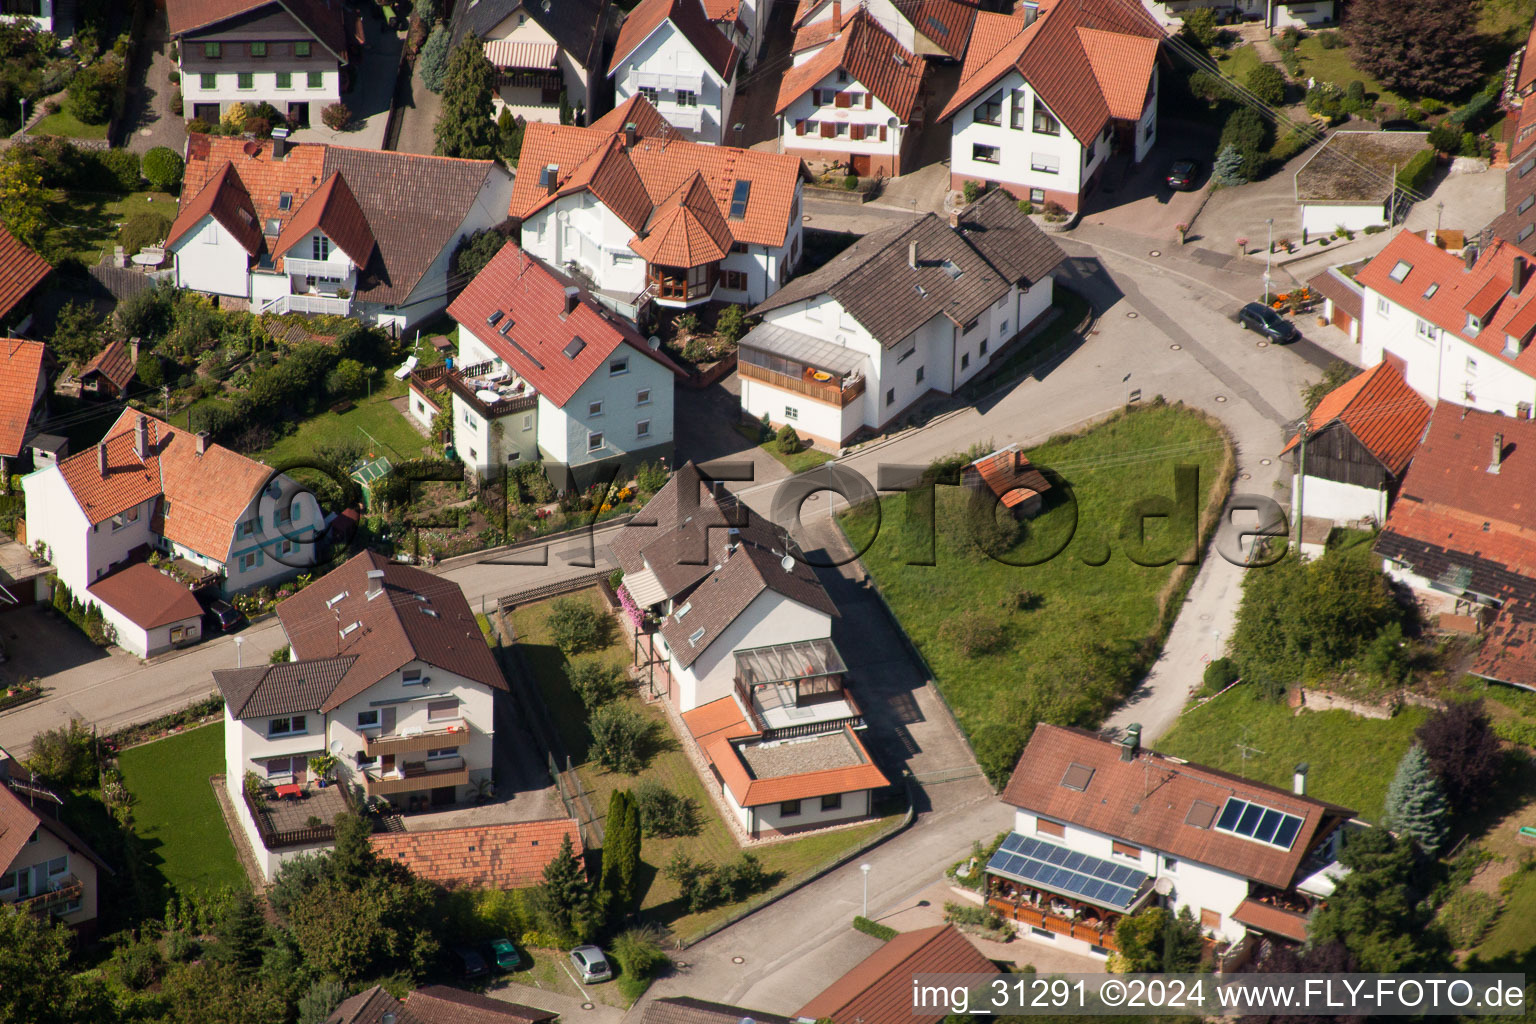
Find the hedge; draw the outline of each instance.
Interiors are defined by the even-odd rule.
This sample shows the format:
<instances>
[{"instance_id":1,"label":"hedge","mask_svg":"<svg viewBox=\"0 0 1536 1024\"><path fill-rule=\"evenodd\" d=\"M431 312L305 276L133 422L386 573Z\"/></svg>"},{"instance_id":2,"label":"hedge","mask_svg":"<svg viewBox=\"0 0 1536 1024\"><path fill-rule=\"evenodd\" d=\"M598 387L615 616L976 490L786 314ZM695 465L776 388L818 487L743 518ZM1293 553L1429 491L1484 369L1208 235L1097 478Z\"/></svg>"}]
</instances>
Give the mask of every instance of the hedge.
<instances>
[{"instance_id":1,"label":"hedge","mask_svg":"<svg viewBox=\"0 0 1536 1024\"><path fill-rule=\"evenodd\" d=\"M1435 153L1433 148L1427 148L1414 155L1399 171L1395 180L1399 189L1413 193L1420 193L1428 183L1434 169Z\"/></svg>"},{"instance_id":2,"label":"hedge","mask_svg":"<svg viewBox=\"0 0 1536 1024\"><path fill-rule=\"evenodd\" d=\"M853 920L853 927L858 931L887 942L896 937L899 933L896 929L871 920L863 916L856 916Z\"/></svg>"}]
</instances>

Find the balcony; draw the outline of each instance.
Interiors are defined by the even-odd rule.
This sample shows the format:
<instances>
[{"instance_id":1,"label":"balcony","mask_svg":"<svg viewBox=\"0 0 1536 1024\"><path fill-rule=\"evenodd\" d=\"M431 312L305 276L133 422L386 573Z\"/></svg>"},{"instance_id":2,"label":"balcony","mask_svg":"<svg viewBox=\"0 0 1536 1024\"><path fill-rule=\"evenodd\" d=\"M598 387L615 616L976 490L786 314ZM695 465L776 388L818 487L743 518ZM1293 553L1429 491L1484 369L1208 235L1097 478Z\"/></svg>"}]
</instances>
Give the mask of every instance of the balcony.
<instances>
[{"instance_id":1,"label":"balcony","mask_svg":"<svg viewBox=\"0 0 1536 1024\"><path fill-rule=\"evenodd\" d=\"M302 259L293 257L284 257L283 268L289 274L295 276L312 277L323 280L347 280L355 269L350 261L341 263L325 260Z\"/></svg>"},{"instance_id":2,"label":"balcony","mask_svg":"<svg viewBox=\"0 0 1536 1024\"><path fill-rule=\"evenodd\" d=\"M702 74L687 75L641 70L636 69L628 76L630 89L653 89L674 92L681 90L699 94L703 92L704 78Z\"/></svg>"},{"instance_id":3,"label":"balcony","mask_svg":"<svg viewBox=\"0 0 1536 1024\"><path fill-rule=\"evenodd\" d=\"M367 795L386 797L396 794L416 792L443 787L465 785L469 782L469 770L462 756L424 761L404 762L403 767L386 772L375 769L366 770L364 778L364 790Z\"/></svg>"},{"instance_id":4,"label":"balcony","mask_svg":"<svg viewBox=\"0 0 1536 1024\"><path fill-rule=\"evenodd\" d=\"M253 801L249 792L241 793L264 846L271 851L288 847L333 842L335 837L334 822L337 817L353 810L348 786L337 784L321 788L316 785L306 786L298 793L286 798L278 797L273 786L262 786L260 801ZM310 823L317 818L319 825Z\"/></svg>"},{"instance_id":5,"label":"balcony","mask_svg":"<svg viewBox=\"0 0 1536 1024\"><path fill-rule=\"evenodd\" d=\"M60 877L47 891L16 900L13 905L35 914L41 915L58 910L66 904L80 899L83 893L83 882L77 877L71 874Z\"/></svg>"},{"instance_id":6,"label":"balcony","mask_svg":"<svg viewBox=\"0 0 1536 1024\"><path fill-rule=\"evenodd\" d=\"M840 379L831 376L825 381L816 379L817 372L807 366L799 377L754 365L743 358L738 362L738 371L741 377L751 379L837 407L846 407L865 393L866 380L860 373ZM744 358L748 350L742 349L742 354Z\"/></svg>"},{"instance_id":7,"label":"balcony","mask_svg":"<svg viewBox=\"0 0 1536 1024\"><path fill-rule=\"evenodd\" d=\"M424 393L431 393L441 386L445 386L485 419L494 420L518 412L528 411L537 407L538 395L531 385L515 380L509 374L499 378L472 378L457 370L450 370L441 364L412 370L410 377Z\"/></svg>"},{"instance_id":8,"label":"balcony","mask_svg":"<svg viewBox=\"0 0 1536 1024\"><path fill-rule=\"evenodd\" d=\"M702 129L703 109L697 105L687 106L679 106L664 97L658 105L659 111L671 126L680 130L696 133Z\"/></svg>"},{"instance_id":9,"label":"balcony","mask_svg":"<svg viewBox=\"0 0 1536 1024\"><path fill-rule=\"evenodd\" d=\"M368 756L376 756L420 752L454 746L459 746L468 741L471 731L467 722L456 722L427 729L405 727L389 735L365 735L365 751Z\"/></svg>"},{"instance_id":10,"label":"balcony","mask_svg":"<svg viewBox=\"0 0 1536 1024\"><path fill-rule=\"evenodd\" d=\"M1005 919L1033 928L1037 928L1083 941L1103 949L1118 951L1115 935L1115 922L1089 919L1075 919L1025 904L1017 905L1010 900L994 896L987 899L987 906Z\"/></svg>"},{"instance_id":11,"label":"balcony","mask_svg":"<svg viewBox=\"0 0 1536 1024\"><path fill-rule=\"evenodd\" d=\"M291 313L349 316L352 308L352 298L302 294L285 294L272 299L257 310L257 314L270 313L281 315Z\"/></svg>"}]
</instances>

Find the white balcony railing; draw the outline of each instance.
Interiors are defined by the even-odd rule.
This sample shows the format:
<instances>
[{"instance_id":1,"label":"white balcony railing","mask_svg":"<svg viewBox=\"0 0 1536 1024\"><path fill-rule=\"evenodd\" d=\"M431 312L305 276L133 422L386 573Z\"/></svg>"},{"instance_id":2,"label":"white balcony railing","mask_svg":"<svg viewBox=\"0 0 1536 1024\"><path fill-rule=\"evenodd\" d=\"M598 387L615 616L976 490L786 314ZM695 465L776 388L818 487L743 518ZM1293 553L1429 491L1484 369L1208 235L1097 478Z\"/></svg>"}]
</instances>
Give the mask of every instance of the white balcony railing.
<instances>
[{"instance_id":1,"label":"white balcony railing","mask_svg":"<svg viewBox=\"0 0 1536 1024\"><path fill-rule=\"evenodd\" d=\"M641 70L636 69L630 77L631 88L649 88L661 90L675 91L679 89L690 91L698 94L703 92L704 75L700 74L689 75Z\"/></svg>"},{"instance_id":2,"label":"white balcony railing","mask_svg":"<svg viewBox=\"0 0 1536 1024\"><path fill-rule=\"evenodd\" d=\"M314 277L318 279L343 280L349 278L354 268L350 261L338 262L323 260L302 259L293 257L286 257L283 262L284 269L291 275Z\"/></svg>"},{"instance_id":3,"label":"white balcony railing","mask_svg":"<svg viewBox=\"0 0 1536 1024\"><path fill-rule=\"evenodd\" d=\"M351 311L351 299L326 296L293 294L280 296L268 302L257 310L258 314L265 313L282 314L293 313L347 316Z\"/></svg>"}]
</instances>

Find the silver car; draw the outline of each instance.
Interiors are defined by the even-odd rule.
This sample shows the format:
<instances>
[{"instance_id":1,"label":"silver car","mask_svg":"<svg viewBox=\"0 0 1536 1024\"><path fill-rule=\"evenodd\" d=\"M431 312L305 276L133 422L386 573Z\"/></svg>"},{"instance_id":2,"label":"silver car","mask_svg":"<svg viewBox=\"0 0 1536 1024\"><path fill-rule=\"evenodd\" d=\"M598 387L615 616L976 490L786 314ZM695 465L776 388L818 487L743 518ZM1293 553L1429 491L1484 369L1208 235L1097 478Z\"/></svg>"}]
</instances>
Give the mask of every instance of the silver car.
<instances>
[{"instance_id":1,"label":"silver car","mask_svg":"<svg viewBox=\"0 0 1536 1024\"><path fill-rule=\"evenodd\" d=\"M599 947L592 945L582 945L570 951L570 962L583 983L589 984L611 980L613 976L612 969L603 952Z\"/></svg>"}]
</instances>

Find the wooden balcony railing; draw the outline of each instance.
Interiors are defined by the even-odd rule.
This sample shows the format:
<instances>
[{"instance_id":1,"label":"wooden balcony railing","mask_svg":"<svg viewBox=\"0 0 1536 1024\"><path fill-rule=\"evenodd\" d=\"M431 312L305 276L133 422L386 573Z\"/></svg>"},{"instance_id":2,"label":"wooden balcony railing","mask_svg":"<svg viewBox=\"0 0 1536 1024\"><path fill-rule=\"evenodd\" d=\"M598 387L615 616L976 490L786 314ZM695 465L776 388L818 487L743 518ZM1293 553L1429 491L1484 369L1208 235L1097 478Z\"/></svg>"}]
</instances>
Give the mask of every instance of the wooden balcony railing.
<instances>
[{"instance_id":1,"label":"wooden balcony railing","mask_svg":"<svg viewBox=\"0 0 1536 1024\"><path fill-rule=\"evenodd\" d=\"M1084 941L1101 948L1118 951L1114 936L1114 925L1076 921L1043 911L1027 904L1015 906L1011 901L990 897L987 905L1005 919Z\"/></svg>"},{"instance_id":2,"label":"wooden balcony railing","mask_svg":"<svg viewBox=\"0 0 1536 1024\"><path fill-rule=\"evenodd\" d=\"M823 403L839 407L845 407L863 394L867 385L863 376L857 377L846 387L842 387L837 381L821 382L799 378L757 366L742 360L738 364L738 372L742 377L760 381L774 387L793 392Z\"/></svg>"},{"instance_id":3,"label":"wooden balcony railing","mask_svg":"<svg viewBox=\"0 0 1536 1024\"><path fill-rule=\"evenodd\" d=\"M365 750L369 756L418 752L462 745L469 739L471 731L468 722L456 722L428 729L412 731L399 731L390 735L365 735Z\"/></svg>"},{"instance_id":4,"label":"wooden balcony railing","mask_svg":"<svg viewBox=\"0 0 1536 1024\"><path fill-rule=\"evenodd\" d=\"M494 420L513 413L532 409L537 406L538 398L536 391L514 397L504 397L493 403L484 401L473 386L456 370L450 370L440 364L413 370L409 376L422 392L429 394L439 386L445 385L486 419Z\"/></svg>"},{"instance_id":5,"label":"wooden balcony railing","mask_svg":"<svg viewBox=\"0 0 1536 1024\"><path fill-rule=\"evenodd\" d=\"M372 770L365 776L364 789L368 796L387 796L392 794L413 792L450 786L467 785L470 773L462 756L421 762L407 762L399 775L381 776Z\"/></svg>"},{"instance_id":6,"label":"wooden balcony railing","mask_svg":"<svg viewBox=\"0 0 1536 1024\"><path fill-rule=\"evenodd\" d=\"M77 877L71 874L57 880L57 884L45 891L16 900L13 905L36 914L44 914L63 904L79 899L83 893L83 882Z\"/></svg>"}]
</instances>

